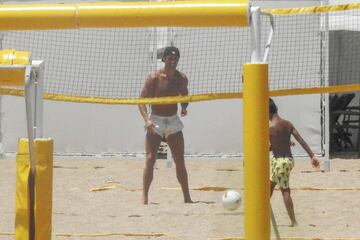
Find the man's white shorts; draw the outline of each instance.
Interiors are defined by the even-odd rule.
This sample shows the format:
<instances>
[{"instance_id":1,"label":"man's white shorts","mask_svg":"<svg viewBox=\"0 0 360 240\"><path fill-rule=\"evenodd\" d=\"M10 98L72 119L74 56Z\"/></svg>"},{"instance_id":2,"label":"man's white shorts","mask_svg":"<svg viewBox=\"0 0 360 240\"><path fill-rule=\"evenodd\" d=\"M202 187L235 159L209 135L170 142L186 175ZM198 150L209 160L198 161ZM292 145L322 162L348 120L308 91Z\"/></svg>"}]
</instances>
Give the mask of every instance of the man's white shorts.
<instances>
[{"instance_id":1,"label":"man's white shorts","mask_svg":"<svg viewBox=\"0 0 360 240\"><path fill-rule=\"evenodd\" d=\"M170 135L176 133L180 131L184 128L184 126L178 115L168 116L160 116L152 114L150 114L150 118L153 122L155 126L153 129L155 133L156 133L162 137L166 137L166 138Z\"/></svg>"}]
</instances>

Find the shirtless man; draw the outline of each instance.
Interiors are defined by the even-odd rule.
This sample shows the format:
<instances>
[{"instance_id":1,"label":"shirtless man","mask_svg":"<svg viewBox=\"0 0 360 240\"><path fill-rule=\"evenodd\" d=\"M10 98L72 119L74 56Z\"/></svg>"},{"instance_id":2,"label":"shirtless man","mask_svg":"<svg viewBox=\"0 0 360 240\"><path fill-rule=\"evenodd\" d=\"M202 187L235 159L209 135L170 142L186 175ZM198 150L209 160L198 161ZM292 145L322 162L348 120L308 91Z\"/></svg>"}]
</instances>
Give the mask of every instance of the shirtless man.
<instances>
[{"instance_id":1,"label":"shirtless man","mask_svg":"<svg viewBox=\"0 0 360 240\"><path fill-rule=\"evenodd\" d=\"M270 164L270 183L271 183L270 187L271 197L276 185L279 185L288 214L291 221L291 226L296 226L297 224L294 211L293 202L290 194L289 179L290 173L294 165L294 162L291 151L291 147L293 144L290 139L292 135L308 154L313 167L318 168L320 164L320 160L316 157L308 145L303 139L292 123L280 117L277 111L277 107L273 100L269 98L270 136L270 149L273 154Z\"/></svg>"},{"instance_id":2,"label":"shirtless man","mask_svg":"<svg viewBox=\"0 0 360 240\"><path fill-rule=\"evenodd\" d=\"M163 138L165 138L167 143L170 148L176 167L176 174L182 190L185 203L192 203L189 191L187 169L186 171L184 156L184 139L182 131L183 125L178 115L178 104L173 104L151 105L151 113L148 115L147 106L144 104L138 106L144 121L147 132L145 142L146 159L145 168L143 174L143 204L149 204L148 194L151 183L153 179L153 171L158 148ZM172 46L165 49L162 61L166 64L163 68L149 75L146 80L140 96L142 98L149 98L171 96L188 95L188 80L185 74L176 69L180 56L178 48ZM187 109L188 103L181 103L181 111L180 113L182 117L187 115Z\"/></svg>"}]
</instances>

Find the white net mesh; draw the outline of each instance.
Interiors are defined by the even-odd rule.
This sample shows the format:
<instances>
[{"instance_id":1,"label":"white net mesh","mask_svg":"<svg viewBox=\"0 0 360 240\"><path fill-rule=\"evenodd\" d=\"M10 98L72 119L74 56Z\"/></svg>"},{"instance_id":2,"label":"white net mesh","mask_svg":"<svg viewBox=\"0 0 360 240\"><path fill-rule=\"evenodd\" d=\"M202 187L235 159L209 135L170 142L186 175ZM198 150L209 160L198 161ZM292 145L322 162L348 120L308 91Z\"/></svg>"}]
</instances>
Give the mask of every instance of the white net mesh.
<instances>
[{"instance_id":1,"label":"white net mesh","mask_svg":"<svg viewBox=\"0 0 360 240\"><path fill-rule=\"evenodd\" d=\"M178 69L188 75L190 95L221 93L242 93L242 65L250 61L250 30L246 28L218 28L160 28L92 29L40 31L21 31L3 32L2 48L12 48L31 52L32 59L40 59L46 62L45 80L45 92L49 93L74 97L71 101L77 101L76 97L84 97L93 98L92 102L99 102L97 98L108 99L137 99L147 75L161 66L159 50L172 43L180 49L181 55ZM359 64L360 60L359 48L360 36L357 26L360 26L359 9L318 13L275 15L275 32L269 55L269 86L271 90L281 90L319 88L335 85L359 84L360 80ZM265 43L269 29L268 18L263 16L262 33L263 43Z\"/></svg>"}]
</instances>

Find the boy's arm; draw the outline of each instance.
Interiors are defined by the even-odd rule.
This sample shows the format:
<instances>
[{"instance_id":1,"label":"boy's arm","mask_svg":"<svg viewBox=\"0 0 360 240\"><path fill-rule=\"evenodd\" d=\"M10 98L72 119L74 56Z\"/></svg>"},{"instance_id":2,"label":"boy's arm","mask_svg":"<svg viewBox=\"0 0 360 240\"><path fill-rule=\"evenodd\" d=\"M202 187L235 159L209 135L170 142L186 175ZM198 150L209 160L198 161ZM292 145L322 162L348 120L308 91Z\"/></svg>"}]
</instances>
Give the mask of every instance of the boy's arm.
<instances>
[{"instance_id":1,"label":"boy's arm","mask_svg":"<svg viewBox=\"0 0 360 240\"><path fill-rule=\"evenodd\" d=\"M313 166L314 167L318 168L320 165L320 161L314 154L308 145L295 128L296 127L292 126L292 130L291 132L294 137L299 143L307 153L311 159L311 163Z\"/></svg>"}]
</instances>

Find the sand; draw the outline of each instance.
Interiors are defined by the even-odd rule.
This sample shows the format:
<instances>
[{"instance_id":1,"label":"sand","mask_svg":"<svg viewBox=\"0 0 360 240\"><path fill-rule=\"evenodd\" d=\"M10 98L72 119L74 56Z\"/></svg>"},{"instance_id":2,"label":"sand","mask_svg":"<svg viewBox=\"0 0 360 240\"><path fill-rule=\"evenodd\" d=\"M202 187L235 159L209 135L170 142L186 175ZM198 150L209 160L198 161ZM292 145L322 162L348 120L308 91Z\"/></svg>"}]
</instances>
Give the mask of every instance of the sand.
<instances>
[{"instance_id":1,"label":"sand","mask_svg":"<svg viewBox=\"0 0 360 240\"><path fill-rule=\"evenodd\" d=\"M219 187L235 189L243 194L243 174L242 161L217 159L209 160L187 160L187 164L192 197L196 204L184 204L182 194L175 176L175 167L167 168L164 160L158 160L153 183L150 190L150 204L146 206L141 204L142 173L143 160L108 160L54 160L53 211L53 240L70 240L79 239L83 240L144 239L182 239L186 240L225 239L232 237L243 237L243 205L235 211L226 211L221 204L221 197L224 191L200 191L201 187ZM296 160L290 183L298 223L298 227L289 227L290 223L282 199L280 191L276 191L271 201L279 231L282 237L309 239L360 239L360 159L332 159L331 164L331 171L326 173L312 169L308 160ZM0 160L0 240L14 239L15 193L15 160ZM103 187L109 188L100 191Z\"/></svg>"}]
</instances>

